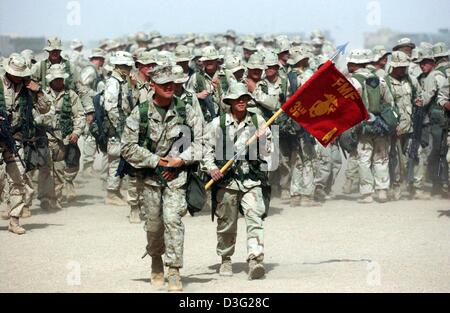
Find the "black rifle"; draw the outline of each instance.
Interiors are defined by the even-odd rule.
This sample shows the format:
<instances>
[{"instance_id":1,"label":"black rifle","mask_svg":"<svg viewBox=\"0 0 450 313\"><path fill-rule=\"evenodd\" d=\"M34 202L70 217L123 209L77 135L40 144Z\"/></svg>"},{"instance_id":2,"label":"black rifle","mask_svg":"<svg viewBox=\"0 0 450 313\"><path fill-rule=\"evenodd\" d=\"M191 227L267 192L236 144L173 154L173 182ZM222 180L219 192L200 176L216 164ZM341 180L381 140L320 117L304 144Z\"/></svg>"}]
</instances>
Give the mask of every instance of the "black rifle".
<instances>
[{"instance_id":1,"label":"black rifle","mask_svg":"<svg viewBox=\"0 0 450 313\"><path fill-rule=\"evenodd\" d=\"M207 122L209 122L211 121L217 116L215 110L213 98L211 94L204 99L198 99L202 109L204 115ZM209 117L207 120L206 117L206 112L209 112Z\"/></svg>"},{"instance_id":2,"label":"black rifle","mask_svg":"<svg viewBox=\"0 0 450 313\"><path fill-rule=\"evenodd\" d=\"M0 141L2 141L5 145L9 152L13 154L14 156L18 158L24 168L26 168L26 165L19 154L15 139L14 138L12 134L12 129L11 125L10 120L7 115L3 112L0 112Z\"/></svg>"},{"instance_id":3,"label":"black rifle","mask_svg":"<svg viewBox=\"0 0 450 313\"><path fill-rule=\"evenodd\" d=\"M426 108L422 106L414 106L414 111L412 117L412 121L413 131L411 139L411 143L409 146L408 152L407 175L407 180L409 184L414 184L414 170L415 166L419 163L419 157L418 153L422 140L423 123L426 115Z\"/></svg>"}]
</instances>

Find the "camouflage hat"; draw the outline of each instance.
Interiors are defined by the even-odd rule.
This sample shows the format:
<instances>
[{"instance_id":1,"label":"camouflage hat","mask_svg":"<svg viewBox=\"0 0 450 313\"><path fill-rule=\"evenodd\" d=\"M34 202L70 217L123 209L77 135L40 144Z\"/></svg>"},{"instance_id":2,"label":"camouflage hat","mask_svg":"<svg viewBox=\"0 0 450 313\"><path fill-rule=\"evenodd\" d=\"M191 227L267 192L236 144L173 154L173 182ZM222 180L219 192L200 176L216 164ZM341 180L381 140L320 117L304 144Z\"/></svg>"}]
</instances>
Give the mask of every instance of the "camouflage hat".
<instances>
[{"instance_id":1,"label":"camouflage hat","mask_svg":"<svg viewBox=\"0 0 450 313\"><path fill-rule=\"evenodd\" d=\"M143 32L137 32L134 37L134 40L137 42L149 42L149 38L147 34Z\"/></svg>"},{"instance_id":2,"label":"camouflage hat","mask_svg":"<svg viewBox=\"0 0 450 313\"><path fill-rule=\"evenodd\" d=\"M249 92L246 85L242 83L238 82L231 84L223 100L224 104L230 105L229 100L234 100L238 99L243 96L247 96L251 99L253 99L253 97Z\"/></svg>"},{"instance_id":3,"label":"camouflage hat","mask_svg":"<svg viewBox=\"0 0 450 313\"><path fill-rule=\"evenodd\" d=\"M93 49L92 49L91 53L88 58L90 59L95 58L104 58L105 60L106 55L105 51L99 48L95 48Z\"/></svg>"},{"instance_id":4,"label":"camouflage hat","mask_svg":"<svg viewBox=\"0 0 450 313\"><path fill-rule=\"evenodd\" d=\"M188 43L195 41L196 37L194 33L190 33L186 34L182 41L185 45Z\"/></svg>"},{"instance_id":5,"label":"camouflage hat","mask_svg":"<svg viewBox=\"0 0 450 313\"><path fill-rule=\"evenodd\" d=\"M9 57L4 59L3 62L3 67L6 73L8 73L11 75L19 77L24 77L31 76L31 71L29 67L27 66L27 62L25 58L21 55L17 53L12 53Z\"/></svg>"},{"instance_id":6,"label":"camouflage hat","mask_svg":"<svg viewBox=\"0 0 450 313\"><path fill-rule=\"evenodd\" d=\"M165 43L161 37L156 37L158 38L154 38L149 45L149 49L156 49L161 47L165 45Z\"/></svg>"},{"instance_id":7,"label":"camouflage hat","mask_svg":"<svg viewBox=\"0 0 450 313\"><path fill-rule=\"evenodd\" d=\"M138 52L136 59L136 63L139 63L143 65L147 65L149 64L156 63L156 59L154 53L152 53L148 51L143 51L139 53Z\"/></svg>"},{"instance_id":8,"label":"camouflage hat","mask_svg":"<svg viewBox=\"0 0 450 313\"><path fill-rule=\"evenodd\" d=\"M82 44L81 40L77 39L73 39L70 45L70 47L72 50L83 47L83 42Z\"/></svg>"},{"instance_id":9,"label":"camouflage hat","mask_svg":"<svg viewBox=\"0 0 450 313\"><path fill-rule=\"evenodd\" d=\"M243 70L245 70L245 68L243 67L241 59L236 56L232 55L231 55L225 58L225 60L224 65L225 69L229 71L234 74L235 73L238 71Z\"/></svg>"},{"instance_id":10,"label":"camouflage hat","mask_svg":"<svg viewBox=\"0 0 450 313\"><path fill-rule=\"evenodd\" d=\"M200 59L200 61L204 62L205 61L211 61L221 59L223 58L223 55L220 55L216 49L212 46L208 46L202 49L202 56Z\"/></svg>"},{"instance_id":11,"label":"camouflage hat","mask_svg":"<svg viewBox=\"0 0 450 313\"><path fill-rule=\"evenodd\" d=\"M167 66L169 65L171 66L175 64L175 58L172 52L166 51L159 51L156 55L156 63L159 65L163 65Z\"/></svg>"},{"instance_id":12,"label":"camouflage hat","mask_svg":"<svg viewBox=\"0 0 450 313\"><path fill-rule=\"evenodd\" d=\"M53 81L53 80L61 78L62 79L66 79L69 77L69 73L68 75L65 70L65 66L62 64L54 64L50 66L50 67L45 78L49 82Z\"/></svg>"},{"instance_id":13,"label":"camouflage hat","mask_svg":"<svg viewBox=\"0 0 450 313\"><path fill-rule=\"evenodd\" d=\"M279 66L279 62L278 57L275 53L269 52L264 55L264 64L266 67L273 66Z\"/></svg>"},{"instance_id":14,"label":"camouflage hat","mask_svg":"<svg viewBox=\"0 0 450 313\"><path fill-rule=\"evenodd\" d=\"M261 41L265 43L273 43L275 41L274 37L268 34L266 34L262 36Z\"/></svg>"},{"instance_id":15,"label":"camouflage hat","mask_svg":"<svg viewBox=\"0 0 450 313\"><path fill-rule=\"evenodd\" d=\"M243 49L251 51L257 51L256 44L253 40L245 40L242 46L243 48Z\"/></svg>"},{"instance_id":16,"label":"camouflage hat","mask_svg":"<svg viewBox=\"0 0 450 313\"><path fill-rule=\"evenodd\" d=\"M301 45L303 42L302 38L301 37L301 36L296 35L298 36L293 36L291 40L293 44L297 45Z\"/></svg>"},{"instance_id":17,"label":"camouflage hat","mask_svg":"<svg viewBox=\"0 0 450 313\"><path fill-rule=\"evenodd\" d=\"M311 42L313 46L322 46L324 44L324 40L317 37L316 37L312 39Z\"/></svg>"},{"instance_id":18,"label":"camouflage hat","mask_svg":"<svg viewBox=\"0 0 450 313\"><path fill-rule=\"evenodd\" d=\"M108 40L105 50L107 51L111 51L115 49L118 49L120 47L120 43L118 41L114 40L110 39L112 40Z\"/></svg>"},{"instance_id":19,"label":"camouflage hat","mask_svg":"<svg viewBox=\"0 0 450 313\"><path fill-rule=\"evenodd\" d=\"M417 51L418 54L416 60L415 58L414 63L420 63L425 60L434 60L433 50L432 46L430 47L426 47L418 48Z\"/></svg>"},{"instance_id":20,"label":"camouflage hat","mask_svg":"<svg viewBox=\"0 0 450 313\"><path fill-rule=\"evenodd\" d=\"M410 64L410 59L407 54L401 51L395 51L392 53L392 57L391 62L390 64L392 68L403 67L408 67Z\"/></svg>"},{"instance_id":21,"label":"camouflage hat","mask_svg":"<svg viewBox=\"0 0 450 313\"><path fill-rule=\"evenodd\" d=\"M33 51L29 49L24 49L20 54L26 59L27 63L31 63L31 61L36 61L35 55Z\"/></svg>"},{"instance_id":22,"label":"camouflage hat","mask_svg":"<svg viewBox=\"0 0 450 313\"><path fill-rule=\"evenodd\" d=\"M405 47L410 47L412 49L416 48L416 46L412 41L410 38L403 38L399 40L398 40L397 44L393 49L393 51L397 51L402 48Z\"/></svg>"},{"instance_id":23,"label":"camouflage hat","mask_svg":"<svg viewBox=\"0 0 450 313\"><path fill-rule=\"evenodd\" d=\"M50 52L55 50L59 50L61 51L63 50L62 43L60 39L56 37L52 37L47 40L47 46L45 47L44 48L45 51Z\"/></svg>"},{"instance_id":24,"label":"camouflage hat","mask_svg":"<svg viewBox=\"0 0 450 313\"><path fill-rule=\"evenodd\" d=\"M293 49L291 49L291 53L290 57L287 62L289 65L293 66L299 62L305 59L309 59L311 56L309 50L304 47L300 46Z\"/></svg>"},{"instance_id":25,"label":"camouflage hat","mask_svg":"<svg viewBox=\"0 0 450 313\"><path fill-rule=\"evenodd\" d=\"M325 37L322 31L318 29L314 30L313 30L310 36L310 39L313 40L314 38L318 38L324 40L325 38Z\"/></svg>"},{"instance_id":26,"label":"camouflage hat","mask_svg":"<svg viewBox=\"0 0 450 313\"><path fill-rule=\"evenodd\" d=\"M122 65L133 66L135 62L134 61L132 56L131 53L124 51L116 51L111 57L110 61L112 65Z\"/></svg>"},{"instance_id":27,"label":"camouflage hat","mask_svg":"<svg viewBox=\"0 0 450 313\"><path fill-rule=\"evenodd\" d=\"M169 65L158 65L150 71L149 72L150 77L153 82L159 85L165 84L171 82L175 82L176 78L173 74L172 69L173 67Z\"/></svg>"},{"instance_id":28,"label":"camouflage hat","mask_svg":"<svg viewBox=\"0 0 450 313\"><path fill-rule=\"evenodd\" d=\"M275 46L275 50L277 54L280 54L284 52L288 52L291 48L291 45L289 41L290 40L284 39L280 40L277 40Z\"/></svg>"},{"instance_id":29,"label":"camouflage hat","mask_svg":"<svg viewBox=\"0 0 450 313\"><path fill-rule=\"evenodd\" d=\"M179 40L176 36L168 36L164 38L164 42L167 44L176 44L180 41Z\"/></svg>"},{"instance_id":30,"label":"camouflage hat","mask_svg":"<svg viewBox=\"0 0 450 313\"><path fill-rule=\"evenodd\" d=\"M228 55L229 56L233 54L233 48L226 46L228 47L222 47L218 50L219 54L219 55L223 55L225 59Z\"/></svg>"},{"instance_id":31,"label":"camouflage hat","mask_svg":"<svg viewBox=\"0 0 450 313\"><path fill-rule=\"evenodd\" d=\"M236 38L237 36L236 37L236 32L233 30L227 30L225 37Z\"/></svg>"},{"instance_id":32,"label":"camouflage hat","mask_svg":"<svg viewBox=\"0 0 450 313\"><path fill-rule=\"evenodd\" d=\"M183 45L178 45L175 49L174 53L175 57L175 62L186 62L191 60L192 58L191 52L187 46Z\"/></svg>"},{"instance_id":33,"label":"camouflage hat","mask_svg":"<svg viewBox=\"0 0 450 313\"><path fill-rule=\"evenodd\" d=\"M443 42L439 42L433 46L433 53L435 58L440 57L447 57L450 55L450 51L447 49L447 45Z\"/></svg>"},{"instance_id":34,"label":"camouflage hat","mask_svg":"<svg viewBox=\"0 0 450 313\"><path fill-rule=\"evenodd\" d=\"M162 37L160 33L161 32L155 31L151 31L149 34L148 38L149 40L153 40L153 39Z\"/></svg>"},{"instance_id":35,"label":"camouflage hat","mask_svg":"<svg viewBox=\"0 0 450 313\"><path fill-rule=\"evenodd\" d=\"M258 53L254 53L249 59L250 60L246 63L246 67L249 69L258 69L265 70L266 68L265 63L264 65L264 60L262 55Z\"/></svg>"},{"instance_id":36,"label":"camouflage hat","mask_svg":"<svg viewBox=\"0 0 450 313\"><path fill-rule=\"evenodd\" d=\"M189 79L189 75L185 73L182 67L178 65L176 65L172 67L172 74L174 77L174 82L177 84L182 84L186 83Z\"/></svg>"},{"instance_id":37,"label":"camouflage hat","mask_svg":"<svg viewBox=\"0 0 450 313\"><path fill-rule=\"evenodd\" d=\"M376 45L378 46L374 46L372 50L374 55L374 62L377 62L385 56L388 55L392 54L391 52L387 51L387 49L382 45Z\"/></svg>"},{"instance_id":38,"label":"camouflage hat","mask_svg":"<svg viewBox=\"0 0 450 313\"><path fill-rule=\"evenodd\" d=\"M371 51L372 50L364 49L355 49L350 52L350 53L347 59L347 63L360 64L364 64L371 63L373 60L373 55Z\"/></svg>"}]
</instances>

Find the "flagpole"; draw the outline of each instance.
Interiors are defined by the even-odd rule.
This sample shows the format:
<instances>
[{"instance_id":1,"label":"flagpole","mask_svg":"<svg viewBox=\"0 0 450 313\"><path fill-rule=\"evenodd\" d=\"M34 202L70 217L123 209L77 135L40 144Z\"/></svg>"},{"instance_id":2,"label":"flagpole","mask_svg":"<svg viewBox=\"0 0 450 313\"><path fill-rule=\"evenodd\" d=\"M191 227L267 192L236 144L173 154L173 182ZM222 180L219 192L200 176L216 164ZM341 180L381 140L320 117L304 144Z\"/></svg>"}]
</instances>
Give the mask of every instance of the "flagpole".
<instances>
[{"instance_id":1,"label":"flagpole","mask_svg":"<svg viewBox=\"0 0 450 313\"><path fill-rule=\"evenodd\" d=\"M279 110L267 121L263 127L261 127L259 131L264 130L271 126L279 117L284 111L281 106ZM233 158L228 161L220 170L221 173L224 174L228 171L237 159L243 152L238 152L240 153L235 154ZM337 47L336 51L330 59L331 61L335 61L336 58L341 54L343 55L348 44L348 42L345 44ZM245 152L247 147L253 143L257 138L257 132L247 141L243 151ZM204 187L206 191L210 189L215 183L215 182L212 178Z\"/></svg>"}]
</instances>

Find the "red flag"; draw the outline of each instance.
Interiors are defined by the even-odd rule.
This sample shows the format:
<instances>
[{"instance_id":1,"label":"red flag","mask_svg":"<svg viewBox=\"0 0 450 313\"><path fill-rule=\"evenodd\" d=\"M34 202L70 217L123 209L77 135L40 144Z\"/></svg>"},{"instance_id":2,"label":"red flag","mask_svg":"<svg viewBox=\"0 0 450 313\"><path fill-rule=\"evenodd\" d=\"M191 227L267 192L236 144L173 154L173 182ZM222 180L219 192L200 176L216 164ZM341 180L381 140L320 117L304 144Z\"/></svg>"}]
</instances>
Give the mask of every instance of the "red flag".
<instances>
[{"instance_id":1,"label":"red flag","mask_svg":"<svg viewBox=\"0 0 450 313\"><path fill-rule=\"evenodd\" d=\"M304 84L297 91L282 107L284 112L302 126L312 135L325 147L335 139L339 135L363 121L368 119L368 114L360 94L341 72L337 70L334 64L329 60Z\"/></svg>"}]
</instances>

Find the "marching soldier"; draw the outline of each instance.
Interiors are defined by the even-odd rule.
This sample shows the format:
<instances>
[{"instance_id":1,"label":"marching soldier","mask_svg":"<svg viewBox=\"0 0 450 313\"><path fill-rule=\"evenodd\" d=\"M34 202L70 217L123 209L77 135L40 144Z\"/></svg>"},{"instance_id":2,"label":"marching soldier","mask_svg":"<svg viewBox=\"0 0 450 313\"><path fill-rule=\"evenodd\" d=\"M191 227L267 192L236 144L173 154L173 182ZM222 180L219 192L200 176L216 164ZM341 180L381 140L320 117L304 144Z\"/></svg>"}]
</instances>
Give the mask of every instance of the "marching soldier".
<instances>
[{"instance_id":1,"label":"marching soldier","mask_svg":"<svg viewBox=\"0 0 450 313\"><path fill-rule=\"evenodd\" d=\"M64 88L65 85L64 80L68 78L65 68L59 64L55 64L50 67L47 73L46 79L49 85L44 92L44 96L41 100L51 107L49 112L39 116L39 122L47 127L48 131L48 144L51 152L52 162L49 166L40 168L40 172L47 171L50 173L40 173L39 178L53 177L53 184L47 179L40 179L39 184L44 190L43 195L53 195L51 206L58 210L62 209L63 189L66 189L68 202L74 201L76 195L74 181L79 170L79 160L80 152L77 143L84 130L86 121L83 112L83 107L77 94L72 90L68 90Z\"/></svg>"},{"instance_id":2,"label":"marching soldier","mask_svg":"<svg viewBox=\"0 0 450 313\"><path fill-rule=\"evenodd\" d=\"M45 113L49 110L49 106L36 100L42 97L43 94L38 84L30 80L31 72L27 66L26 61L23 57L18 54L12 54L10 57L5 59L3 63L5 74L0 77L0 119L3 124L7 118L11 124L13 140L18 149L18 155L8 149L6 142L0 141L0 149L2 154L2 158L6 164L6 172L8 176L9 186L9 215L10 219L8 230L13 233L20 235L26 232L24 228L20 226L19 219L25 204L25 172L26 170L21 161L24 157L24 141L31 138L33 130L32 126L33 122L33 116L32 112L33 106L39 113ZM31 95L30 91L36 93Z\"/></svg>"},{"instance_id":3,"label":"marching soldier","mask_svg":"<svg viewBox=\"0 0 450 313\"><path fill-rule=\"evenodd\" d=\"M62 64L64 67L67 74L69 75L66 81L66 87L73 90L75 87L73 79L75 73L69 60L64 59L61 55L62 50L63 50L61 41L58 37L54 37L47 40L47 46L43 49L48 52L48 58L40 62L33 76L33 80L39 83L43 91L48 85L48 81L46 80L47 72L51 65L56 64Z\"/></svg>"},{"instance_id":4,"label":"marching soldier","mask_svg":"<svg viewBox=\"0 0 450 313\"><path fill-rule=\"evenodd\" d=\"M184 167L194 163L193 152L202 150L201 135L194 133L191 139L191 144L183 148L181 154L179 147L175 148L174 144L180 138L180 134L186 135L201 126L202 120L191 107L175 96L174 78L171 66L156 66L151 73L152 85L154 95L151 101L139 104L127 119L122 138L122 157L142 175L145 209L145 230L147 234L147 252L152 258L151 284L161 287L164 283L164 265L169 266L168 281L168 291L182 291L182 284L179 269L183 267L184 226L181 219L187 213L186 192L184 188L187 178L187 171ZM162 258L165 253L164 263Z\"/></svg>"},{"instance_id":5,"label":"marching soldier","mask_svg":"<svg viewBox=\"0 0 450 313\"><path fill-rule=\"evenodd\" d=\"M218 205L215 214L217 218L217 253L222 259L220 270L220 276L233 276L231 257L234 255L237 231L237 223L239 211L244 214L247 226L247 261L249 265L249 279L258 279L264 277L265 271L263 264L264 254L264 234L263 219L266 213L266 208L263 193L263 185L267 180L267 175L264 174L263 159L270 152L271 140L271 133L269 129L260 129L265 123L264 119L257 114L251 113L247 110L248 103L252 98L245 85L241 83L232 84L224 100L226 104L231 106L230 113L223 113L209 124L205 143L207 152L204 158L203 167L218 184L213 200ZM235 151L241 151L247 141L257 128L260 139L257 149L256 144L248 149L256 148L256 153L248 152L245 158L240 158L235 167L224 175L220 172L219 168L226 163ZM223 139L217 142L217 138ZM219 150L223 155L219 156Z\"/></svg>"},{"instance_id":6,"label":"marching soldier","mask_svg":"<svg viewBox=\"0 0 450 313\"><path fill-rule=\"evenodd\" d=\"M89 126L92 122L94 110L93 97L105 89L105 78L103 74L103 67L105 59L105 52L98 48L94 48L89 56L89 64L82 69L80 75L80 79L77 83L79 93L78 94L85 112L86 114L86 126L84 132L83 157L83 174L86 176L93 176L93 167L96 151L97 151L95 139L89 132ZM106 160L103 157L103 164Z\"/></svg>"},{"instance_id":7,"label":"marching soldier","mask_svg":"<svg viewBox=\"0 0 450 313\"><path fill-rule=\"evenodd\" d=\"M131 85L129 82L130 73L134 64L134 61L131 54L123 51L119 51L112 55L111 62L115 67L110 78L107 79L105 88L104 105L110 125L108 131L109 138L107 147L108 161L107 195L105 202L107 204L123 206L127 205L120 192L121 178L116 175L120 159L120 141L124 128L126 118L130 113L133 107L132 92Z\"/></svg>"}]
</instances>

